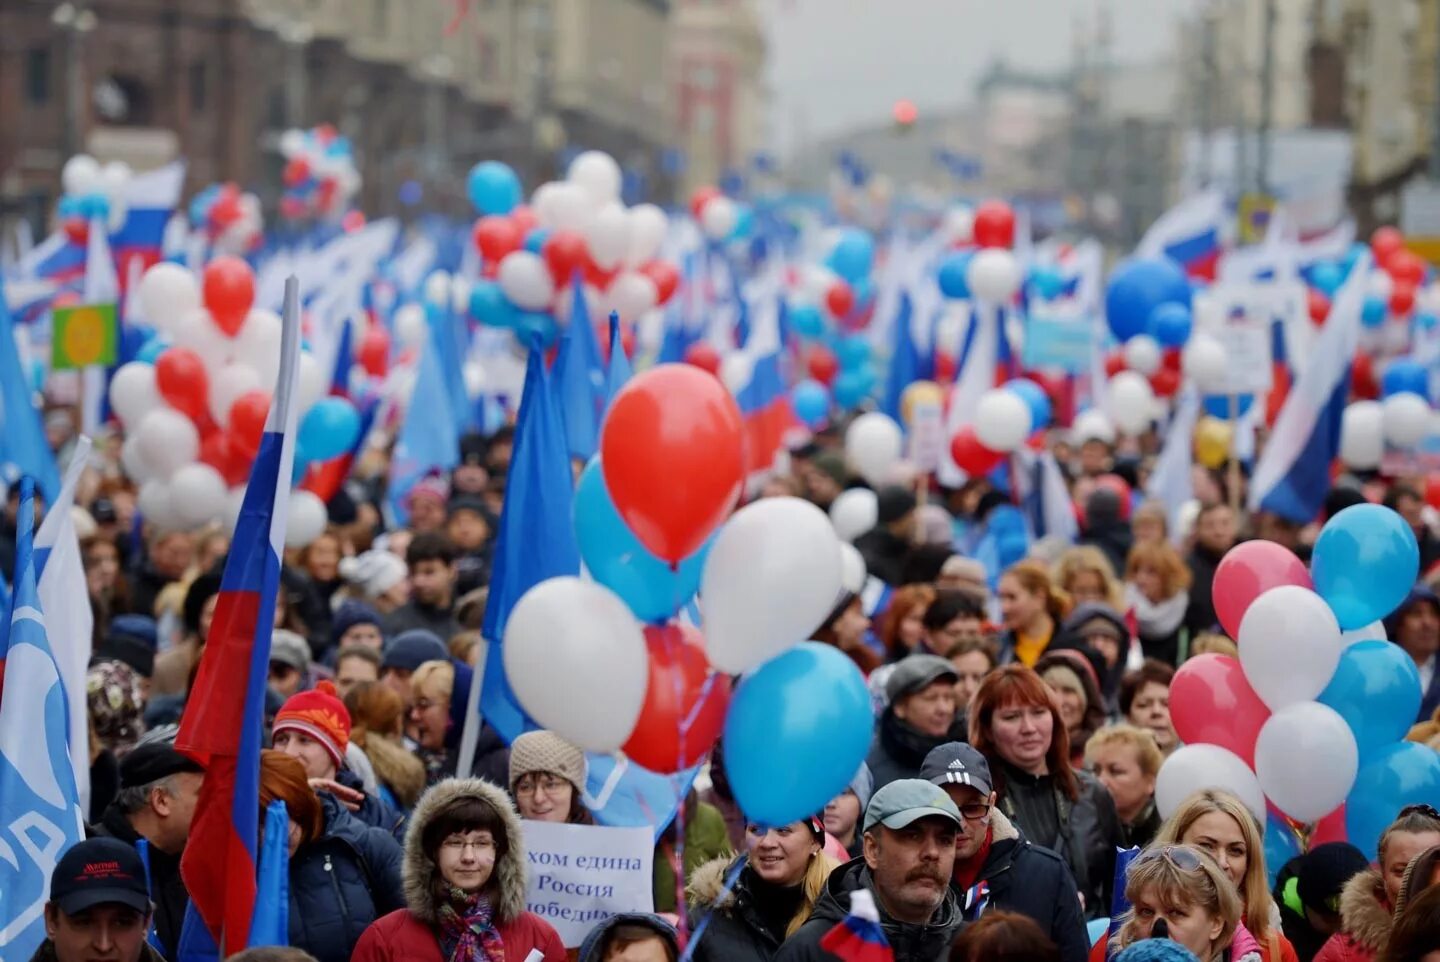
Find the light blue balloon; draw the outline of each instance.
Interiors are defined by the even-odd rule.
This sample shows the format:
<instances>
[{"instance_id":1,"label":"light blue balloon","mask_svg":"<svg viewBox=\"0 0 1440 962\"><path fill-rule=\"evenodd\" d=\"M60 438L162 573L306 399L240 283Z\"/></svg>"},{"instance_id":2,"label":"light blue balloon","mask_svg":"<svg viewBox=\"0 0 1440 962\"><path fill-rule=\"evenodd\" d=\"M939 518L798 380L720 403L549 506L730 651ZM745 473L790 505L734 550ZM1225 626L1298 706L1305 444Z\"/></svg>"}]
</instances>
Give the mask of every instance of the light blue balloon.
<instances>
[{"instance_id":1,"label":"light blue balloon","mask_svg":"<svg viewBox=\"0 0 1440 962\"><path fill-rule=\"evenodd\" d=\"M1327 297L1333 297L1343 284L1348 269L1337 263L1325 261L1315 264L1310 271L1310 284Z\"/></svg>"},{"instance_id":2,"label":"light blue balloon","mask_svg":"<svg viewBox=\"0 0 1440 962\"><path fill-rule=\"evenodd\" d=\"M948 299L966 299L970 297L967 276L968 266L973 255L973 251L951 251L940 263L937 278L941 292Z\"/></svg>"},{"instance_id":3,"label":"light blue balloon","mask_svg":"<svg viewBox=\"0 0 1440 962\"><path fill-rule=\"evenodd\" d=\"M1049 397L1041 386L1032 380L1018 377L1006 383L1004 387L1021 396L1025 401L1031 412L1032 422L1032 430L1041 430L1049 425L1052 417L1052 407Z\"/></svg>"},{"instance_id":4,"label":"light blue balloon","mask_svg":"<svg viewBox=\"0 0 1440 962\"><path fill-rule=\"evenodd\" d=\"M544 244L550 236L551 232L548 228L540 227L536 227L527 234L524 240L524 250L537 254L542 254Z\"/></svg>"},{"instance_id":5,"label":"light blue balloon","mask_svg":"<svg viewBox=\"0 0 1440 962\"><path fill-rule=\"evenodd\" d=\"M1361 320L1364 327L1372 329L1383 325L1388 313L1388 306L1384 300L1374 295L1369 295L1364 300L1362 307Z\"/></svg>"},{"instance_id":6,"label":"light blue balloon","mask_svg":"<svg viewBox=\"0 0 1440 962\"><path fill-rule=\"evenodd\" d=\"M1382 640L1363 640L1344 649L1334 677L1316 700L1332 708L1344 718L1355 737L1362 765L1382 749L1404 738L1418 716L1423 694L1418 670L1412 658L1398 645Z\"/></svg>"},{"instance_id":7,"label":"light blue balloon","mask_svg":"<svg viewBox=\"0 0 1440 962\"><path fill-rule=\"evenodd\" d=\"M810 303L799 303L789 307L787 317L791 326L801 337L809 339L817 339L825 333L825 324L823 316L818 306Z\"/></svg>"},{"instance_id":8,"label":"light blue balloon","mask_svg":"<svg viewBox=\"0 0 1440 962\"><path fill-rule=\"evenodd\" d=\"M1303 852L1294 832L1287 823L1273 812L1268 812L1263 841L1265 860L1270 888L1274 889L1279 872L1289 861Z\"/></svg>"},{"instance_id":9,"label":"light blue balloon","mask_svg":"<svg viewBox=\"0 0 1440 962\"><path fill-rule=\"evenodd\" d=\"M538 336L542 347L548 349L558 337L558 325L554 317L548 313L524 311L517 314L513 324L516 336L522 344L529 345L532 335Z\"/></svg>"},{"instance_id":10,"label":"light blue balloon","mask_svg":"<svg viewBox=\"0 0 1440 962\"><path fill-rule=\"evenodd\" d=\"M1315 543L1312 556L1312 577L1315 591L1325 600L1335 614L1343 631L1360 628L1391 614L1407 596L1418 575L1419 563L1418 543L1410 526L1396 511L1380 505L1358 504L1344 509L1333 516L1324 526Z\"/></svg>"},{"instance_id":11,"label":"light blue balloon","mask_svg":"<svg viewBox=\"0 0 1440 962\"><path fill-rule=\"evenodd\" d=\"M1190 337L1192 326L1191 310L1186 305L1174 302L1166 302L1157 306L1152 312L1149 319L1150 332L1162 347L1182 347Z\"/></svg>"},{"instance_id":12,"label":"light blue balloon","mask_svg":"<svg viewBox=\"0 0 1440 962\"><path fill-rule=\"evenodd\" d=\"M1038 297L1044 300L1051 300L1059 296L1064 291L1065 283L1064 279L1056 268L1051 265L1039 265L1032 269L1030 280L1031 288Z\"/></svg>"},{"instance_id":13,"label":"light blue balloon","mask_svg":"<svg viewBox=\"0 0 1440 962\"><path fill-rule=\"evenodd\" d=\"M839 339L836 345L836 354L842 370L852 370L857 369L869 363L871 356L871 347L867 340L861 335L853 335Z\"/></svg>"},{"instance_id":14,"label":"light blue balloon","mask_svg":"<svg viewBox=\"0 0 1440 962\"><path fill-rule=\"evenodd\" d=\"M835 403L840 407L847 410L855 408L871 394L875 387L878 379L873 365L867 364L858 368L841 372L835 380L833 389Z\"/></svg>"},{"instance_id":15,"label":"light blue balloon","mask_svg":"<svg viewBox=\"0 0 1440 962\"><path fill-rule=\"evenodd\" d=\"M587 569L595 580L614 591L642 622L663 623L696 594L711 542L707 542L694 554L682 560L676 570L647 550L620 517L605 486L600 457L593 457L579 476L574 503L574 521L579 549Z\"/></svg>"},{"instance_id":16,"label":"light blue balloon","mask_svg":"<svg viewBox=\"0 0 1440 962\"><path fill-rule=\"evenodd\" d=\"M1362 764L1345 805L1346 832L1349 842L1357 847L1369 858L1377 857L1379 838L1403 806L1414 804L1427 804L1440 809L1440 753L1423 744L1405 741L1383 748L1369 761Z\"/></svg>"},{"instance_id":17,"label":"light blue balloon","mask_svg":"<svg viewBox=\"0 0 1440 962\"><path fill-rule=\"evenodd\" d=\"M754 224L754 213L749 204L736 204L736 219L734 227L728 239L733 241L747 239L752 235Z\"/></svg>"},{"instance_id":18,"label":"light blue balloon","mask_svg":"<svg viewBox=\"0 0 1440 962\"><path fill-rule=\"evenodd\" d=\"M737 803L750 822L765 826L782 826L813 815L846 788L868 751L873 732L873 712L864 679L850 658L834 646L804 641L746 675L733 694L723 733L726 772Z\"/></svg>"},{"instance_id":19,"label":"light blue balloon","mask_svg":"<svg viewBox=\"0 0 1440 962\"><path fill-rule=\"evenodd\" d=\"M325 461L353 450L358 440L361 426L359 414L351 402L339 397L326 397L315 403L300 421L298 442L308 460Z\"/></svg>"},{"instance_id":20,"label":"light blue balloon","mask_svg":"<svg viewBox=\"0 0 1440 962\"><path fill-rule=\"evenodd\" d=\"M823 423L828 417L830 405L830 394L824 385L814 379L807 379L796 384L791 393L791 403L797 417L808 426L815 427Z\"/></svg>"},{"instance_id":21,"label":"light blue balloon","mask_svg":"<svg viewBox=\"0 0 1440 962\"><path fill-rule=\"evenodd\" d=\"M135 359L144 363L153 365L161 354L170 347L169 343L159 337L153 337L145 342L137 353Z\"/></svg>"},{"instance_id":22,"label":"light blue balloon","mask_svg":"<svg viewBox=\"0 0 1440 962\"><path fill-rule=\"evenodd\" d=\"M522 201L522 187L518 176L512 168L501 162L490 160L475 165L468 175L467 190L470 200L481 215L507 215Z\"/></svg>"},{"instance_id":23,"label":"light blue balloon","mask_svg":"<svg viewBox=\"0 0 1440 962\"><path fill-rule=\"evenodd\" d=\"M470 312L480 323L495 327L506 328L514 328L519 314L514 306L504 294L498 283L491 280L480 279L474 282L470 297Z\"/></svg>"},{"instance_id":24,"label":"light blue balloon","mask_svg":"<svg viewBox=\"0 0 1440 962\"><path fill-rule=\"evenodd\" d=\"M859 228L850 227L844 229L827 259L827 266L843 279L853 285L870 275L873 266L874 254L874 243L869 233Z\"/></svg>"}]
</instances>

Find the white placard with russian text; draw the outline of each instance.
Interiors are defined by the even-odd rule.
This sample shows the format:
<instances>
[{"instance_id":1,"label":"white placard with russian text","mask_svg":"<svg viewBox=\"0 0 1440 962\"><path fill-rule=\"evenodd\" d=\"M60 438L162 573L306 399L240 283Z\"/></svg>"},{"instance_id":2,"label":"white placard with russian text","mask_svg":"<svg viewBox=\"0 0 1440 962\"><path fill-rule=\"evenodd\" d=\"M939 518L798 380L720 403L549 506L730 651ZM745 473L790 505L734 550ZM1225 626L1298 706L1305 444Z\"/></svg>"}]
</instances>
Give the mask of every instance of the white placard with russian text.
<instances>
[{"instance_id":1,"label":"white placard with russian text","mask_svg":"<svg viewBox=\"0 0 1440 962\"><path fill-rule=\"evenodd\" d=\"M652 870L654 835L650 827L624 828L550 823L527 820L523 823L526 852L527 888L527 909L553 925L567 948L578 948L587 934L599 923L622 912L649 912L653 910L653 881Z\"/></svg>"}]
</instances>

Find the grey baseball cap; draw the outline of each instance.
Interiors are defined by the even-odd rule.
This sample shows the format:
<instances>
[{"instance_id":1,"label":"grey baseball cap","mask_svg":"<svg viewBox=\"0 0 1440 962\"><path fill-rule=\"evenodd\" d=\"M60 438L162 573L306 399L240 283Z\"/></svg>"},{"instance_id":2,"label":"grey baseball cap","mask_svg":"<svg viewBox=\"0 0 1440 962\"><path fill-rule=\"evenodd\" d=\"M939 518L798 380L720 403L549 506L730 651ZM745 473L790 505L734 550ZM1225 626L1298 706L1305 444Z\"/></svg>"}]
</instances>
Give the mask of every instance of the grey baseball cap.
<instances>
[{"instance_id":1,"label":"grey baseball cap","mask_svg":"<svg viewBox=\"0 0 1440 962\"><path fill-rule=\"evenodd\" d=\"M869 832L877 823L891 829L902 829L920 819L930 817L944 817L958 826L961 822L959 811L948 795L930 782L919 779L901 779L888 784L875 793L865 811L863 830Z\"/></svg>"},{"instance_id":2,"label":"grey baseball cap","mask_svg":"<svg viewBox=\"0 0 1440 962\"><path fill-rule=\"evenodd\" d=\"M897 662L886 683L886 698L892 705L899 699L922 690L941 678L948 678L952 684L959 679L956 669L948 660L932 654L912 654Z\"/></svg>"}]
</instances>

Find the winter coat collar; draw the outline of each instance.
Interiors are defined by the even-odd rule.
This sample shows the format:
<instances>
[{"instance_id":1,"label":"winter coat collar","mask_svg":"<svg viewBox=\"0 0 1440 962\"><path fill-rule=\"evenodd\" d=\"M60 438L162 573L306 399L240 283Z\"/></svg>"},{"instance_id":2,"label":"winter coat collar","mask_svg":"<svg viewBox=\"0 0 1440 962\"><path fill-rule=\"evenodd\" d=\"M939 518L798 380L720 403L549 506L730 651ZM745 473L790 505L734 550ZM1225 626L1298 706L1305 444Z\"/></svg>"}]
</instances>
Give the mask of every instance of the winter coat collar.
<instances>
[{"instance_id":1,"label":"winter coat collar","mask_svg":"<svg viewBox=\"0 0 1440 962\"><path fill-rule=\"evenodd\" d=\"M436 865L424 852L422 840L426 828L451 804L465 797L479 797L498 813L507 842L506 850L497 860L492 878L495 921L499 925L509 924L522 915L525 909L525 854L521 821L509 797L501 788L479 779L452 779L437 782L419 801L410 819L404 842L403 879L405 898L410 912L427 925L437 925L439 904L435 891L438 872Z\"/></svg>"},{"instance_id":2,"label":"winter coat collar","mask_svg":"<svg viewBox=\"0 0 1440 962\"><path fill-rule=\"evenodd\" d=\"M1353 877L1342 890L1340 905L1343 933L1373 952L1377 952L1388 940L1392 925L1392 916L1384 901L1383 879L1379 871L1371 868Z\"/></svg>"}]
</instances>

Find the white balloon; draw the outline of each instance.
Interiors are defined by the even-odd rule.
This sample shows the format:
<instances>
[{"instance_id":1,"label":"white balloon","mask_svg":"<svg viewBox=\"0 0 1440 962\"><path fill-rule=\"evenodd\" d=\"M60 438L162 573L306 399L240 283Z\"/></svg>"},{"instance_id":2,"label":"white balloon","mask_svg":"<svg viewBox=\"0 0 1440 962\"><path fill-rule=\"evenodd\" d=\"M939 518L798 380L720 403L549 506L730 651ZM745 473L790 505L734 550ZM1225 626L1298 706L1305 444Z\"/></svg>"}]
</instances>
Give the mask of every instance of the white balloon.
<instances>
[{"instance_id":1,"label":"white balloon","mask_svg":"<svg viewBox=\"0 0 1440 962\"><path fill-rule=\"evenodd\" d=\"M1033 428L1031 409L1024 399L1014 391L1002 388L992 388L981 395L976 407L974 417L974 428L977 440L992 451L1011 452L1021 447Z\"/></svg>"},{"instance_id":2,"label":"white balloon","mask_svg":"<svg viewBox=\"0 0 1440 962\"><path fill-rule=\"evenodd\" d=\"M483 366L477 362L472 361L465 364L462 371L466 387L467 396L473 400L477 398L483 393L485 385L485 374Z\"/></svg>"},{"instance_id":3,"label":"white balloon","mask_svg":"<svg viewBox=\"0 0 1440 962\"><path fill-rule=\"evenodd\" d=\"M397 308L393 318L396 337L400 344L406 347L418 347L426 342L429 332L429 326L424 307L415 303L409 303Z\"/></svg>"},{"instance_id":4,"label":"white balloon","mask_svg":"<svg viewBox=\"0 0 1440 962\"><path fill-rule=\"evenodd\" d=\"M211 416L219 424L227 424L231 407L240 396L252 390L270 390L274 386L268 387L262 384L260 377L252 367L240 363L232 363L219 370L209 382L208 403Z\"/></svg>"},{"instance_id":5,"label":"white balloon","mask_svg":"<svg viewBox=\"0 0 1440 962\"><path fill-rule=\"evenodd\" d=\"M967 206L957 206L949 209L946 213L942 229L943 235L953 244L968 244L973 239L974 211Z\"/></svg>"},{"instance_id":6,"label":"white balloon","mask_svg":"<svg viewBox=\"0 0 1440 962\"><path fill-rule=\"evenodd\" d=\"M1235 795L1262 824L1266 816L1265 796L1255 775L1244 761L1229 750L1211 744L1190 744L1177 749L1163 764L1156 780L1155 793L1156 806L1162 818L1169 818L1194 793L1208 789L1220 789Z\"/></svg>"},{"instance_id":7,"label":"white balloon","mask_svg":"<svg viewBox=\"0 0 1440 962\"><path fill-rule=\"evenodd\" d=\"M202 359L208 373L216 371L225 364L233 353L233 342L216 324L208 311L202 308L189 312L181 318L171 333L173 346L184 347L194 351Z\"/></svg>"},{"instance_id":8,"label":"white balloon","mask_svg":"<svg viewBox=\"0 0 1440 962\"><path fill-rule=\"evenodd\" d=\"M986 248L976 253L971 259L966 269L967 283L975 299L993 304L1004 304L1009 302L1019 290L1023 279L1019 262L1012 252L998 248Z\"/></svg>"},{"instance_id":9,"label":"white balloon","mask_svg":"<svg viewBox=\"0 0 1440 962\"><path fill-rule=\"evenodd\" d=\"M738 219L738 209L733 201L726 197L720 196L709 200L701 210L700 223L705 236L713 241L722 241L728 238L734 230Z\"/></svg>"},{"instance_id":10,"label":"white balloon","mask_svg":"<svg viewBox=\"0 0 1440 962\"><path fill-rule=\"evenodd\" d=\"M843 491L832 501L829 511L829 517L838 537L847 542L852 542L861 535L875 528L878 522L878 496L874 490L867 488L851 488Z\"/></svg>"},{"instance_id":11,"label":"white balloon","mask_svg":"<svg viewBox=\"0 0 1440 962\"><path fill-rule=\"evenodd\" d=\"M1430 425L1431 408L1421 395L1409 392L1401 392L1388 397L1382 402L1385 439L1393 446L1401 448L1412 448L1427 436Z\"/></svg>"},{"instance_id":12,"label":"white balloon","mask_svg":"<svg viewBox=\"0 0 1440 962\"><path fill-rule=\"evenodd\" d=\"M567 183L558 183L553 186L546 199L550 217L550 226L557 230L570 230L584 234L594 213L595 206L585 189L575 184Z\"/></svg>"},{"instance_id":13,"label":"white balloon","mask_svg":"<svg viewBox=\"0 0 1440 962\"><path fill-rule=\"evenodd\" d=\"M137 498L137 509L145 522L156 530L165 531L175 530L181 527L176 516L168 482L158 479L149 479L141 485Z\"/></svg>"},{"instance_id":14,"label":"white balloon","mask_svg":"<svg viewBox=\"0 0 1440 962\"><path fill-rule=\"evenodd\" d=\"M470 296L473 286L470 280L457 274L451 278L451 311L457 315L464 315L469 309ZM357 316L356 320L363 324L363 320Z\"/></svg>"},{"instance_id":15,"label":"white balloon","mask_svg":"<svg viewBox=\"0 0 1440 962\"><path fill-rule=\"evenodd\" d=\"M299 548L308 545L324 532L327 522L327 512L324 502L311 491L297 490L291 492L288 504L285 545L290 548Z\"/></svg>"},{"instance_id":16,"label":"white balloon","mask_svg":"<svg viewBox=\"0 0 1440 962\"><path fill-rule=\"evenodd\" d=\"M722 382L733 395L737 395L750 383L753 376L755 363L754 358L742 352L736 351L726 355L722 359L719 375Z\"/></svg>"},{"instance_id":17,"label":"white balloon","mask_svg":"<svg viewBox=\"0 0 1440 962\"><path fill-rule=\"evenodd\" d=\"M245 495L248 486L243 484L229 490L226 495L222 515L222 521L227 533L233 534L237 526Z\"/></svg>"},{"instance_id":18,"label":"white balloon","mask_svg":"<svg viewBox=\"0 0 1440 962\"><path fill-rule=\"evenodd\" d=\"M144 272L136 292L141 313L144 319L159 331L172 332L183 318L202 307L200 288L192 274L182 266L169 262L159 262Z\"/></svg>"},{"instance_id":19,"label":"white balloon","mask_svg":"<svg viewBox=\"0 0 1440 962\"><path fill-rule=\"evenodd\" d=\"M1238 633L1239 658L1247 680L1258 696L1274 711L1298 702L1312 700L1322 692L1333 676L1338 665L1343 646L1339 624L1329 606L1315 592L1299 586L1288 585L1268 589L1252 602L1243 616Z\"/></svg>"},{"instance_id":20,"label":"white balloon","mask_svg":"<svg viewBox=\"0 0 1440 962\"><path fill-rule=\"evenodd\" d=\"M1393 281L1388 272L1377 268L1371 271L1366 280L1367 293L1388 303L1393 290Z\"/></svg>"},{"instance_id":21,"label":"white balloon","mask_svg":"<svg viewBox=\"0 0 1440 962\"><path fill-rule=\"evenodd\" d=\"M147 413L159 407L162 403L156 382L155 370L152 365L132 360L117 369L111 380L109 388L109 402L124 426L134 429Z\"/></svg>"},{"instance_id":22,"label":"white balloon","mask_svg":"<svg viewBox=\"0 0 1440 962\"><path fill-rule=\"evenodd\" d=\"M503 657L506 675L521 705L540 725L583 749L594 752L614 752L630 738L644 703L649 673L649 658L641 627L622 600L604 586L567 576L545 580L524 594L512 610L504 632Z\"/></svg>"},{"instance_id":23,"label":"white balloon","mask_svg":"<svg viewBox=\"0 0 1440 962\"><path fill-rule=\"evenodd\" d=\"M451 275L445 270L438 269L431 272L427 277L424 284L424 298L427 303L438 305L448 304L450 300Z\"/></svg>"},{"instance_id":24,"label":"white balloon","mask_svg":"<svg viewBox=\"0 0 1440 962\"><path fill-rule=\"evenodd\" d=\"M97 161L88 154L78 154L68 159L62 169L62 186L67 195L81 195L93 193L99 189L101 169Z\"/></svg>"},{"instance_id":25,"label":"white balloon","mask_svg":"<svg viewBox=\"0 0 1440 962\"><path fill-rule=\"evenodd\" d=\"M611 285L608 295L610 306L619 313L621 320L627 322L635 322L643 315L655 308L658 302L658 290L653 280L646 275L633 271L627 271L617 276Z\"/></svg>"},{"instance_id":26,"label":"white balloon","mask_svg":"<svg viewBox=\"0 0 1440 962\"><path fill-rule=\"evenodd\" d=\"M842 567L838 540L827 515L814 505L795 497L765 498L740 509L722 528L711 549L703 571L700 594L707 656L716 669L733 675L747 671L807 639L829 614L842 587Z\"/></svg>"},{"instance_id":27,"label":"white balloon","mask_svg":"<svg viewBox=\"0 0 1440 962\"><path fill-rule=\"evenodd\" d=\"M1224 388L1227 378L1228 358L1226 348L1219 340L1207 334L1196 332L1182 350L1182 372L1193 381L1202 393L1212 393Z\"/></svg>"},{"instance_id":28,"label":"white balloon","mask_svg":"<svg viewBox=\"0 0 1440 962\"><path fill-rule=\"evenodd\" d=\"M560 184L552 181L539 185L533 193L530 206L541 226L551 227L555 225L555 205L556 191Z\"/></svg>"},{"instance_id":29,"label":"white balloon","mask_svg":"<svg viewBox=\"0 0 1440 962\"><path fill-rule=\"evenodd\" d=\"M169 493L176 523L182 528L193 529L220 520L223 515L227 490L223 477L209 464L193 463L182 466L169 481Z\"/></svg>"},{"instance_id":30,"label":"white balloon","mask_svg":"<svg viewBox=\"0 0 1440 962\"><path fill-rule=\"evenodd\" d=\"M1124 344L1124 357L1126 365L1129 369L1148 377L1159 371L1162 361L1162 350L1155 338L1147 334L1141 334L1133 337Z\"/></svg>"},{"instance_id":31,"label":"white balloon","mask_svg":"<svg viewBox=\"0 0 1440 962\"><path fill-rule=\"evenodd\" d=\"M567 180L582 188L589 196L593 204L599 205L617 201L620 196L623 179L621 169L613 157L602 151L590 150L581 153L572 161L567 173Z\"/></svg>"},{"instance_id":32,"label":"white balloon","mask_svg":"<svg viewBox=\"0 0 1440 962\"><path fill-rule=\"evenodd\" d=\"M300 154L305 150L306 140L305 132L297 128L291 128L284 131L281 135L279 145L281 153L288 158Z\"/></svg>"},{"instance_id":33,"label":"white balloon","mask_svg":"<svg viewBox=\"0 0 1440 962\"><path fill-rule=\"evenodd\" d=\"M900 459L903 449L903 438L901 428L891 417L879 412L869 412L859 416L848 427L845 437L845 454L850 467L872 485L880 485L886 481L892 468Z\"/></svg>"},{"instance_id":34,"label":"white balloon","mask_svg":"<svg viewBox=\"0 0 1440 962\"><path fill-rule=\"evenodd\" d=\"M1154 413L1154 393L1148 380L1138 372L1126 370L1119 372L1110 379L1106 386L1105 409L1109 417L1120 430L1131 435L1142 433L1150 424Z\"/></svg>"},{"instance_id":35,"label":"white balloon","mask_svg":"<svg viewBox=\"0 0 1440 962\"><path fill-rule=\"evenodd\" d=\"M1314 702L1300 702L1275 711L1261 729L1255 745L1255 772L1265 794L1282 812L1303 823L1313 823L1330 814L1343 802L1353 786L1358 768L1358 747L1348 723L1333 708Z\"/></svg>"},{"instance_id":36,"label":"white balloon","mask_svg":"<svg viewBox=\"0 0 1440 962\"><path fill-rule=\"evenodd\" d=\"M840 279L838 275L822 265L809 265L802 270L800 288L808 302L817 304L823 302L827 293Z\"/></svg>"},{"instance_id":37,"label":"white balloon","mask_svg":"<svg viewBox=\"0 0 1440 962\"><path fill-rule=\"evenodd\" d=\"M848 543L840 543L842 567L842 589L846 592L858 595L863 591L868 577L868 572L863 558L855 547Z\"/></svg>"},{"instance_id":38,"label":"white balloon","mask_svg":"<svg viewBox=\"0 0 1440 962\"><path fill-rule=\"evenodd\" d=\"M1342 631L1342 643L1346 647L1365 640L1388 640L1388 634L1382 621L1376 621L1364 627Z\"/></svg>"},{"instance_id":39,"label":"white balloon","mask_svg":"<svg viewBox=\"0 0 1440 962\"><path fill-rule=\"evenodd\" d=\"M307 351L302 351L298 363L297 411L301 417L328 393L329 379L314 355Z\"/></svg>"},{"instance_id":40,"label":"white balloon","mask_svg":"<svg viewBox=\"0 0 1440 962\"><path fill-rule=\"evenodd\" d=\"M100 171L100 190L113 204L121 199L122 194L132 177L132 171L129 165L122 161L112 161L105 164Z\"/></svg>"},{"instance_id":41,"label":"white balloon","mask_svg":"<svg viewBox=\"0 0 1440 962\"><path fill-rule=\"evenodd\" d=\"M629 248L629 219L625 210L619 203L612 202L607 204L598 211L588 225L587 240L591 257L601 270L612 270L620 265Z\"/></svg>"},{"instance_id":42,"label":"white balloon","mask_svg":"<svg viewBox=\"0 0 1440 962\"><path fill-rule=\"evenodd\" d=\"M142 484L156 476L154 470L146 461L138 445L138 438L132 433L122 444L120 457L121 465L126 475L138 484Z\"/></svg>"},{"instance_id":43,"label":"white balloon","mask_svg":"<svg viewBox=\"0 0 1440 962\"><path fill-rule=\"evenodd\" d=\"M1090 409L1077 415L1070 430L1071 443L1078 445L1090 440L1097 440L1107 445L1115 444L1116 437L1115 426L1102 410Z\"/></svg>"},{"instance_id":44,"label":"white balloon","mask_svg":"<svg viewBox=\"0 0 1440 962\"><path fill-rule=\"evenodd\" d=\"M1379 467L1384 451L1385 430L1384 421L1384 409L1380 401L1362 400L1350 403L1343 411L1340 442L1340 458L1347 467L1357 470L1371 470Z\"/></svg>"},{"instance_id":45,"label":"white balloon","mask_svg":"<svg viewBox=\"0 0 1440 962\"><path fill-rule=\"evenodd\" d=\"M249 367L257 373L260 385L267 390L273 390L278 379L282 330L282 321L278 315L268 309L252 309L233 343L233 353L236 361Z\"/></svg>"},{"instance_id":46,"label":"white balloon","mask_svg":"<svg viewBox=\"0 0 1440 962\"><path fill-rule=\"evenodd\" d=\"M668 230L668 218L662 209L653 204L645 203L631 208L628 213L629 235L628 248L625 259L627 266L636 267L658 256Z\"/></svg>"},{"instance_id":47,"label":"white balloon","mask_svg":"<svg viewBox=\"0 0 1440 962\"><path fill-rule=\"evenodd\" d=\"M515 251L505 256L500 262L498 270L498 281L505 296L522 309L536 311L544 310L554 297L556 292L553 280L545 261L540 256L529 251Z\"/></svg>"},{"instance_id":48,"label":"white balloon","mask_svg":"<svg viewBox=\"0 0 1440 962\"><path fill-rule=\"evenodd\" d=\"M194 424L182 414L167 407L160 407L147 414L139 423L136 433L137 453L156 478L168 480L181 467L196 460L199 450L199 436Z\"/></svg>"}]
</instances>

